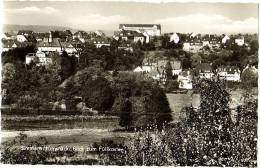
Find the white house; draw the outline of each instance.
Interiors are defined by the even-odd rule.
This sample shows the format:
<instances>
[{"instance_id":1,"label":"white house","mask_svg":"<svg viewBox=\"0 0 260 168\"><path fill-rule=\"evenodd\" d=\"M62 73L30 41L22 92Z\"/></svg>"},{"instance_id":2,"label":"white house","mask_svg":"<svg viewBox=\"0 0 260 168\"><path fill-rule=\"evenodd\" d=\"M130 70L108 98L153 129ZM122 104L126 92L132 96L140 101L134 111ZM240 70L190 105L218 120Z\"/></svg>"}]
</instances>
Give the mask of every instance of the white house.
<instances>
[{"instance_id":1,"label":"white house","mask_svg":"<svg viewBox=\"0 0 260 168\"><path fill-rule=\"evenodd\" d=\"M150 38L147 32L144 32L143 34L145 38L145 43L149 43L150 39Z\"/></svg>"},{"instance_id":2,"label":"white house","mask_svg":"<svg viewBox=\"0 0 260 168\"><path fill-rule=\"evenodd\" d=\"M178 33L172 33L174 34L170 35L170 42L172 42L173 41L176 45L178 43L180 39L178 35L176 34Z\"/></svg>"},{"instance_id":3,"label":"white house","mask_svg":"<svg viewBox=\"0 0 260 168\"><path fill-rule=\"evenodd\" d=\"M23 42L27 41L27 37L26 39L25 35L17 35L17 41L19 42Z\"/></svg>"},{"instance_id":4,"label":"white house","mask_svg":"<svg viewBox=\"0 0 260 168\"><path fill-rule=\"evenodd\" d=\"M235 39L235 43L239 46L243 46L245 44L244 39L244 38L245 37L241 36L240 37Z\"/></svg>"},{"instance_id":5,"label":"white house","mask_svg":"<svg viewBox=\"0 0 260 168\"><path fill-rule=\"evenodd\" d=\"M142 33L146 32L149 36L160 36L161 34L161 25L159 24L120 24L119 27L120 30L139 31Z\"/></svg>"},{"instance_id":6,"label":"white house","mask_svg":"<svg viewBox=\"0 0 260 168\"><path fill-rule=\"evenodd\" d=\"M190 89L194 88L192 86L192 77L190 73L190 71L182 71L179 75L177 80L179 83L179 88L182 89Z\"/></svg>"},{"instance_id":7,"label":"white house","mask_svg":"<svg viewBox=\"0 0 260 168\"><path fill-rule=\"evenodd\" d=\"M42 66L48 65L52 63L52 59L49 57L47 57L45 53L37 51L36 53L29 53L26 55L26 59L25 60L26 64L31 64L29 63L34 62L38 65L44 65Z\"/></svg>"},{"instance_id":8,"label":"white house","mask_svg":"<svg viewBox=\"0 0 260 168\"><path fill-rule=\"evenodd\" d=\"M220 79L224 79L228 81L239 82L240 80L240 71L238 67L234 66L221 66L219 67L218 67L216 71L218 76L219 76Z\"/></svg>"},{"instance_id":9,"label":"white house","mask_svg":"<svg viewBox=\"0 0 260 168\"><path fill-rule=\"evenodd\" d=\"M192 52L195 53L199 51L203 48L203 43L199 41L195 40L191 40L190 42L184 42L183 45L183 50L188 52Z\"/></svg>"},{"instance_id":10,"label":"white house","mask_svg":"<svg viewBox=\"0 0 260 168\"><path fill-rule=\"evenodd\" d=\"M225 44L229 39L230 41L230 37L227 35L225 35L222 39L222 44Z\"/></svg>"},{"instance_id":11,"label":"white house","mask_svg":"<svg viewBox=\"0 0 260 168\"><path fill-rule=\"evenodd\" d=\"M132 71L137 72L141 72L150 73L152 69L152 66L139 66L137 67Z\"/></svg>"},{"instance_id":12,"label":"white house","mask_svg":"<svg viewBox=\"0 0 260 168\"><path fill-rule=\"evenodd\" d=\"M184 42L183 45L183 50L185 51L189 51L190 49L190 43L188 42Z\"/></svg>"},{"instance_id":13,"label":"white house","mask_svg":"<svg viewBox=\"0 0 260 168\"><path fill-rule=\"evenodd\" d=\"M33 31L27 30L21 30L17 33L17 37L16 35L17 39L15 39L19 42L25 42L33 39L34 38L33 35Z\"/></svg>"}]
</instances>

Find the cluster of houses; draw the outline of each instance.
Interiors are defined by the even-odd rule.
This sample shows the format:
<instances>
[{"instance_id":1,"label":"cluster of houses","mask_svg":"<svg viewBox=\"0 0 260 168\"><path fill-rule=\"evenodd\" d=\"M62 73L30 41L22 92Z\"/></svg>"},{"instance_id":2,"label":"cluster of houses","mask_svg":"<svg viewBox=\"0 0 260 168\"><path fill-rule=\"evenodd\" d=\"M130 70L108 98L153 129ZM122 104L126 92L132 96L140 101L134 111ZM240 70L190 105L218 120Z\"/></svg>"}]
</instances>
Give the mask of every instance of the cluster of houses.
<instances>
[{"instance_id":1,"label":"cluster of houses","mask_svg":"<svg viewBox=\"0 0 260 168\"><path fill-rule=\"evenodd\" d=\"M119 31L115 31L114 34L113 38L117 40L121 39L125 41L127 41L131 43L135 43L139 42L144 43L149 43L149 42L152 38L157 36L157 37L161 35L161 25L159 24L120 24L119 27Z\"/></svg>"},{"instance_id":2,"label":"cluster of houses","mask_svg":"<svg viewBox=\"0 0 260 168\"><path fill-rule=\"evenodd\" d=\"M142 66L140 66L136 67L133 71L137 73L141 73L154 79L155 80L159 81L160 83L165 84L166 80L166 66L167 62L170 62L172 69L172 75L178 77L175 79L179 84L179 89L188 89L188 90L193 88L193 81L197 79L207 79L211 80L217 78L231 82L240 82L242 73L246 71L246 70L253 71L251 72L257 74L257 69L253 66L248 66L242 71L236 66L220 66L216 69L215 70L212 68L212 64L208 63L203 63L199 62L195 67L191 69L183 70L182 67L181 61L177 60L170 61L164 60L156 60L158 61L152 63L150 62L148 63L145 61Z\"/></svg>"},{"instance_id":3,"label":"cluster of houses","mask_svg":"<svg viewBox=\"0 0 260 168\"><path fill-rule=\"evenodd\" d=\"M204 47L208 47L211 49L220 48L222 44L225 47L228 43L237 44L235 45L241 46L245 45L244 37L242 36L232 37L234 36L230 37L227 35L219 35L221 36L208 34L201 36L203 35L192 33L183 43L183 50L188 52L192 52L195 53L200 51L203 50Z\"/></svg>"},{"instance_id":4,"label":"cluster of houses","mask_svg":"<svg viewBox=\"0 0 260 168\"><path fill-rule=\"evenodd\" d=\"M70 30L50 32L35 32L28 30L21 30L16 33L3 33L1 36L3 46L2 47L2 51L7 51L14 48L27 46L34 45L37 47L37 52L30 54L26 57L28 63L34 60L38 60L39 64L45 65L51 62L48 57L50 52L57 52L61 53L65 51L70 55L74 55L78 56L81 50L84 43L89 43L93 44L98 48L105 46L110 47L112 40L122 40L119 44L118 49L127 50L132 52L133 50L132 44L140 42L141 43L148 43L157 37L161 36L161 24L119 24L119 30L114 32L113 38L106 36L104 32L100 30L90 32L82 31L78 31L74 33L71 33ZM179 33L169 33L164 35L169 36L169 41L177 44L181 43L184 51L191 52L195 53L201 51L204 47L208 46L210 48L219 48L222 44L226 44L230 42L236 44L239 46L247 45L246 44L243 36L233 36L223 35L219 36L206 34L207 35L195 34L196 33L186 34L185 39L181 39ZM157 68L149 68L153 71L161 71L160 66L162 65L157 65ZM57 37L57 33L62 35L62 37ZM158 73L156 78L160 78L159 77ZM33 57L37 57L37 59L33 59ZM159 38L155 41L160 41ZM143 68L148 65L144 65ZM163 72L159 72L160 75Z\"/></svg>"}]
</instances>

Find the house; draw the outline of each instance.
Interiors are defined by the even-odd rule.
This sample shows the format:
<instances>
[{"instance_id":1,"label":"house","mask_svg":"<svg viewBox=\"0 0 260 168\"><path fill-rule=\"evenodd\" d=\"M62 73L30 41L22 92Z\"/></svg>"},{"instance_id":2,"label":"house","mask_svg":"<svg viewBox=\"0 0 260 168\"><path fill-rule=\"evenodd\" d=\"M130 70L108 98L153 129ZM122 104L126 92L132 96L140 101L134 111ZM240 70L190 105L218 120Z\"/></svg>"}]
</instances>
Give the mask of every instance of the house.
<instances>
[{"instance_id":1,"label":"house","mask_svg":"<svg viewBox=\"0 0 260 168\"><path fill-rule=\"evenodd\" d=\"M50 32L50 37L48 38L46 38L42 41L37 42L37 45L38 51L43 52L60 52L61 54L62 50L62 46L61 46L59 38L52 38L51 34Z\"/></svg>"},{"instance_id":2,"label":"house","mask_svg":"<svg viewBox=\"0 0 260 168\"><path fill-rule=\"evenodd\" d=\"M194 34L192 34L187 38L183 44L183 50L189 52L195 53L201 50L202 50L203 46L203 43L201 39L200 35L197 35L193 33Z\"/></svg>"},{"instance_id":3,"label":"house","mask_svg":"<svg viewBox=\"0 0 260 168\"><path fill-rule=\"evenodd\" d=\"M77 51L73 44L70 42L60 42L61 47L63 51L66 51L69 55L72 54L77 53Z\"/></svg>"},{"instance_id":4,"label":"house","mask_svg":"<svg viewBox=\"0 0 260 168\"><path fill-rule=\"evenodd\" d=\"M228 35L225 35L222 39L222 44L226 44L227 41L231 39L230 38Z\"/></svg>"},{"instance_id":5,"label":"house","mask_svg":"<svg viewBox=\"0 0 260 168\"><path fill-rule=\"evenodd\" d=\"M244 37L243 36L239 36L239 37L235 39L235 43L239 46L243 46L245 44L244 39Z\"/></svg>"},{"instance_id":6,"label":"house","mask_svg":"<svg viewBox=\"0 0 260 168\"><path fill-rule=\"evenodd\" d=\"M205 79L213 79L211 78L215 75L214 74L212 70L212 66L208 63L200 63L202 64L198 64L195 69L196 74L200 77L198 78Z\"/></svg>"},{"instance_id":7,"label":"house","mask_svg":"<svg viewBox=\"0 0 260 168\"><path fill-rule=\"evenodd\" d=\"M174 34L170 35L170 42L174 42L175 44L179 43L180 39L177 33L172 33Z\"/></svg>"},{"instance_id":8,"label":"house","mask_svg":"<svg viewBox=\"0 0 260 168\"><path fill-rule=\"evenodd\" d=\"M36 53L29 53L26 55L26 59L25 60L26 64L31 64L29 63L34 62L38 65L42 65L44 66L46 65L50 65L52 63L52 59L49 57L47 57L45 53L37 51Z\"/></svg>"},{"instance_id":9,"label":"house","mask_svg":"<svg viewBox=\"0 0 260 168\"><path fill-rule=\"evenodd\" d=\"M97 48L102 48L100 47L105 46L109 47L111 43L109 38L103 37L96 37L98 38L94 38L90 40L87 40L87 42L93 43L96 47Z\"/></svg>"},{"instance_id":10,"label":"house","mask_svg":"<svg viewBox=\"0 0 260 168\"><path fill-rule=\"evenodd\" d=\"M179 88L182 89L190 89L194 88L192 86L192 76L190 72L191 71L182 71L178 76L177 82L178 80L179 84Z\"/></svg>"},{"instance_id":11,"label":"house","mask_svg":"<svg viewBox=\"0 0 260 168\"><path fill-rule=\"evenodd\" d=\"M144 35L142 35L144 34L136 31L122 30L122 31L114 35L118 37L117 39L121 39L128 42L132 43L136 43L140 41L142 43L147 42L147 41ZM149 43L149 40L148 41Z\"/></svg>"},{"instance_id":12,"label":"house","mask_svg":"<svg viewBox=\"0 0 260 168\"><path fill-rule=\"evenodd\" d=\"M3 40L2 43L3 44L2 47L2 51L7 51L11 49L24 47L32 45L32 43L28 42L20 42L12 40Z\"/></svg>"},{"instance_id":13,"label":"house","mask_svg":"<svg viewBox=\"0 0 260 168\"><path fill-rule=\"evenodd\" d=\"M73 40L77 39L83 43L85 43L85 39L91 39L91 37L87 32L83 31L79 31L75 32L72 36Z\"/></svg>"},{"instance_id":14,"label":"house","mask_svg":"<svg viewBox=\"0 0 260 168\"><path fill-rule=\"evenodd\" d=\"M105 36L105 33L104 32L100 30L96 30L95 33L96 36Z\"/></svg>"},{"instance_id":15,"label":"house","mask_svg":"<svg viewBox=\"0 0 260 168\"><path fill-rule=\"evenodd\" d=\"M221 43L221 41L220 37L219 37L215 35L209 34L207 34L203 36L202 39L202 43L203 47L206 46L210 47L211 48L219 48Z\"/></svg>"},{"instance_id":16,"label":"house","mask_svg":"<svg viewBox=\"0 0 260 168\"><path fill-rule=\"evenodd\" d=\"M139 66L132 71L137 72L142 72L147 73L151 72L152 68L152 66Z\"/></svg>"},{"instance_id":17,"label":"house","mask_svg":"<svg viewBox=\"0 0 260 168\"><path fill-rule=\"evenodd\" d=\"M138 32L143 33L145 32L150 36L160 36L161 34L161 25L159 24L120 24L119 27L120 30L135 31L140 31Z\"/></svg>"},{"instance_id":18,"label":"house","mask_svg":"<svg viewBox=\"0 0 260 168\"><path fill-rule=\"evenodd\" d=\"M50 33L44 33L46 32L40 33L42 32L36 32L38 33L34 33L34 36L37 42L45 40L44 39L44 38L48 38L49 34Z\"/></svg>"},{"instance_id":19,"label":"house","mask_svg":"<svg viewBox=\"0 0 260 168\"><path fill-rule=\"evenodd\" d=\"M239 82L240 80L240 71L238 67L236 66L221 66L217 68L216 71L217 74L220 79L223 79L228 81Z\"/></svg>"},{"instance_id":20,"label":"house","mask_svg":"<svg viewBox=\"0 0 260 168\"><path fill-rule=\"evenodd\" d=\"M11 40L12 38L12 36L10 34L6 33L1 33L0 39L3 40Z\"/></svg>"},{"instance_id":21,"label":"house","mask_svg":"<svg viewBox=\"0 0 260 168\"><path fill-rule=\"evenodd\" d=\"M177 60L171 62L172 70L172 74L175 75L179 75L182 71L181 61L175 61Z\"/></svg>"},{"instance_id":22,"label":"house","mask_svg":"<svg viewBox=\"0 0 260 168\"><path fill-rule=\"evenodd\" d=\"M33 35L33 31L27 30L20 30L17 34L17 41L20 42L34 42L36 41Z\"/></svg>"}]
</instances>

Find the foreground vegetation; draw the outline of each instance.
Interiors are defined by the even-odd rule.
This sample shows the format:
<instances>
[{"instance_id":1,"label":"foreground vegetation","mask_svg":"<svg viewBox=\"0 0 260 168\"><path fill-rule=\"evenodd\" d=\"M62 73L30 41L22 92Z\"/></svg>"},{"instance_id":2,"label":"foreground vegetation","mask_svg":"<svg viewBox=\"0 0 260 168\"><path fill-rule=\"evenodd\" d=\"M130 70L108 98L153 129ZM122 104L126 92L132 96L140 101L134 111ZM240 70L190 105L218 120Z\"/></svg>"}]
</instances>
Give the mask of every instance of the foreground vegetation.
<instances>
[{"instance_id":1,"label":"foreground vegetation","mask_svg":"<svg viewBox=\"0 0 260 168\"><path fill-rule=\"evenodd\" d=\"M229 100L229 95L225 89L225 85L219 81L207 81L203 80L198 84L196 88L201 94L201 101L200 108L196 111L191 107L186 107L186 118L175 124L168 124L159 129L151 125L142 129L137 130L134 137L128 139L122 144L107 140L104 140L100 143L94 143L93 147L99 148L100 146L114 148L120 148L121 150L116 152L102 151L91 153L97 156L96 159L87 162L86 159L90 153L85 153L82 158L73 153L74 159L78 158L77 164L92 164L115 165L142 165L151 166L151 165L164 166L168 165L181 166L256 166L257 124L257 101L249 97L244 100L244 105L238 106L236 110L237 116L235 121L231 121L231 111L228 106ZM51 156L43 157L39 157L48 154L39 152L39 153L30 152L21 154L23 151L11 148L20 144L10 143L4 144L4 149L2 155L2 161L5 163L26 163L30 164L49 163L46 158L61 156L56 154ZM71 164L75 163L72 156L63 153L66 159L62 162L56 162L59 164ZM21 143L28 143L24 137ZM28 144L34 146L35 141Z\"/></svg>"}]
</instances>

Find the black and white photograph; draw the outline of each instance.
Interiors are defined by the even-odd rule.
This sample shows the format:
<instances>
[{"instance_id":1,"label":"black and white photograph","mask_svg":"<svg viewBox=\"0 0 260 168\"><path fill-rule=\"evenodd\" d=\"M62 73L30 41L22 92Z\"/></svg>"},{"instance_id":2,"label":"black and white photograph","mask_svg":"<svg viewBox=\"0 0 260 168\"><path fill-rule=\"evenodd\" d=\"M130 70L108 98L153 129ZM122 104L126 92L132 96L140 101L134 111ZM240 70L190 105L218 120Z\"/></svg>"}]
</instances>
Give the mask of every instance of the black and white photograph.
<instances>
[{"instance_id":1,"label":"black and white photograph","mask_svg":"<svg viewBox=\"0 0 260 168\"><path fill-rule=\"evenodd\" d=\"M3 0L1 28L0 32L1 42L1 140L0 147L1 153L0 164L17 165L83 165L124 166L225 167L257 167L258 89L259 16L259 4L255 2L207 2L143 1L83 0L79 1L69 0L31 1Z\"/></svg>"}]
</instances>

